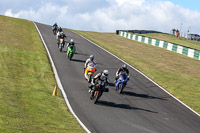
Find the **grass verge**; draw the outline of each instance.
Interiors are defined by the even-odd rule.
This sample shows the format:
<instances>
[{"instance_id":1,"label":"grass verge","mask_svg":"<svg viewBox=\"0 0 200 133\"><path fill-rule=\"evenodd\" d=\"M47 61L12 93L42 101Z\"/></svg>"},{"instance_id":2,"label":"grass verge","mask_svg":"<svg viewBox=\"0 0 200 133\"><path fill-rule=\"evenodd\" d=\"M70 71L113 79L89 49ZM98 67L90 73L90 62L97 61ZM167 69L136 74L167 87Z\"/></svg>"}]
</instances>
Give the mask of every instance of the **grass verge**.
<instances>
[{"instance_id":1,"label":"grass verge","mask_svg":"<svg viewBox=\"0 0 200 133\"><path fill-rule=\"evenodd\" d=\"M52 95L53 90L56 83L53 72L52 72L48 58L45 50L33 23L25 20L16 19L3 16L0 16L0 132L15 132L13 133L22 132L35 132L39 133L50 132L64 132L70 133L85 132L80 126L76 120L73 116L69 111L61 95L60 91L58 91L58 96L54 97Z\"/></svg>"},{"instance_id":2,"label":"grass verge","mask_svg":"<svg viewBox=\"0 0 200 133\"><path fill-rule=\"evenodd\" d=\"M76 32L91 40L112 53L124 60L138 69L144 73L175 96L199 113L200 113L200 74L199 76L200 70L200 61L178 54L174 52L168 51L167 50L142 43L124 38L113 33L101 33L95 32L81 31L73 30ZM134 75L133 76L134 79Z\"/></svg>"}]
</instances>

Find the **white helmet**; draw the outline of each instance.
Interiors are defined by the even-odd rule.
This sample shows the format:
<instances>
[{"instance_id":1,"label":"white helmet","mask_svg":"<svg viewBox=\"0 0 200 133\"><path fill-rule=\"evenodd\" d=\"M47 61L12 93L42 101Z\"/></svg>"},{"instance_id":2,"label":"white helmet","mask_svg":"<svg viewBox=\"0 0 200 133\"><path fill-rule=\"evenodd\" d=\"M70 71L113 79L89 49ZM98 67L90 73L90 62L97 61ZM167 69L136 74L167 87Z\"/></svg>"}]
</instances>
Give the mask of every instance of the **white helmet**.
<instances>
[{"instance_id":1,"label":"white helmet","mask_svg":"<svg viewBox=\"0 0 200 133\"><path fill-rule=\"evenodd\" d=\"M73 39L71 39L70 42L73 42Z\"/></svg>"},{"instance_id":2,"label":"white helmet","mask_svg":"<svg viewBox=\"0 0 200 133\"><path fill-rule=\"evenodd\" d=\"M90 57L89 57L92 62L94 59L94 55L90 55Z\"/></svg>"},{"instance_id":3,"label":"white helmet","mask_svg":"<svg viewBox=\"0 0 200 133\"><path fill-rule=\"evenodd\" d=\"M124 63L122 66L123 69L126 69L127 67L126 63L125 65Z\"/></svg>"},{"instance_id":4,"label":"white helmet","mask_svg":"<svg viewBox=\"0 0 200 133\"><path fill-rule=\"evenodd\" d=\"M104 70L103 72L103 76L107 76L106 77L109 75L109 71L108 70Z\"/></svg>"}]
</instances>

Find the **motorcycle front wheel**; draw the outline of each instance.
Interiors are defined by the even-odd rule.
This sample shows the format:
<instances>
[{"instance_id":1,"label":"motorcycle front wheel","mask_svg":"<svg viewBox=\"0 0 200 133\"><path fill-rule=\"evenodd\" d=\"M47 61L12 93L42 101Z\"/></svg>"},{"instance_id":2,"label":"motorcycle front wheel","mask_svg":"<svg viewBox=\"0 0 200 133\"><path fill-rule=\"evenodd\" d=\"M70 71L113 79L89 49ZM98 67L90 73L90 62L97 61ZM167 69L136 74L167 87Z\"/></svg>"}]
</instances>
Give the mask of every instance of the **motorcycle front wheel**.
<instances>
[{"instance_id":1,"label":"motorcycle front wheel","mask_svg":"<svg viewBox=\"0 0 200 133\"><path fill-rule=\"evenodd\" d=\"M124 85L120 84L119 85L118 93L121 94L123 90L123 86Z\"/></svg>"},{"instance_id":2,"label":"motorcycle front wheel","mask_svg":"<svg viewBox=\"0 0 200 133\"><path fill-rule=\"evenodd\" d=\"M62 44L60 44L59 49L61 53L62 51Z\"/></svg>"},{"instance_id":3,"label":"motorcycle front wheel","mask_svg":"<svg viewBox=\"0 0 200 133\"><path fill-rule=\"evenodd\" d=\"M96 95L94 97L94 104L96 104L98 102L99 96L100 95L99 92L96 92Z\"/></svg>"},{"instance_id":4,"label":"motorcycle front wheel","mask_svg":"<svg viewBox=\"0 0 200 133\"><path fill-rule=\"evenodd\" d=\"M89 78L88 83L90 83L92 78L92 75L89 75Z\"/></svg>"},{"instance_id":5,"label":"motorcycle front wheel","mask_svg":"<svg viewBox=\"0 0 200 133\"><path fill-rule=\"evenodd\" d=\"M71 60L73 55L70 53L69 52L69 57L68 55L69 60Z\"/></svg>"}]
</instances>

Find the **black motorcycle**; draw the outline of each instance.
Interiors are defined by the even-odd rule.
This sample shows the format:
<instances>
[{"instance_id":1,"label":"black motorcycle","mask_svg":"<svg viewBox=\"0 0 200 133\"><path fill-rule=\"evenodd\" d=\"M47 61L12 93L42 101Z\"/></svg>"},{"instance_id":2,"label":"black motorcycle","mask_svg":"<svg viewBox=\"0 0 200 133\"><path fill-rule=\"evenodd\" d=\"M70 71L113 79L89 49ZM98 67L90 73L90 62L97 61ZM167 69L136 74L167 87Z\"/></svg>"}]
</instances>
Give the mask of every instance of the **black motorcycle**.
<instances>
[{"instance_id":1,"label":"black motorcycle","mask_svg":"<svg viewBox=\"0 0 200 133\"><path fill-rule=\"evenodd\" d=\"M102 95L104 91L107 92L108 92L108 88L105 88L105 82L101 80L99 80L95 83L96 84L92 86L92 89L90 93L92 93L90 95L90 99L93 100L94 100L94 104L96 104L97 103L99 99Z\"/></svg>"}]
</instances>

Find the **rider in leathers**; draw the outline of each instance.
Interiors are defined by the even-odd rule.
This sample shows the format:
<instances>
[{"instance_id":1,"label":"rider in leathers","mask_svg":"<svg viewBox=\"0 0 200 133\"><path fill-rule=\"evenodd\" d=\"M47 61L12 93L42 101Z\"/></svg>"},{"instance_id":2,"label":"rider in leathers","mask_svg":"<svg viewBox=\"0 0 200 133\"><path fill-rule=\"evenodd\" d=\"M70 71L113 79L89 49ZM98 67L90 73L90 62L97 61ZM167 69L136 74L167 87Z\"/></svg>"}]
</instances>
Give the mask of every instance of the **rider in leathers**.
<instances>
[{"instance_id":1,"label":"rider in leathers","mask_svg":"<svg viewBox=\"0 0 200 133\"><path fill-rule=\"evenodd\" d=\"M129 70L127 69L127 65L125 64L123 64L121 68L120 67L116 73L116 77L115 80L117 80L118 79L120 74L126 74L129 81L130 73L129 75Z\"/></svg>"},{"instance_id":2,"label":"rider in leathers","mask_svg":"<svg viewBox=\"0 0 200 133\"><path fill-rule=\"evenodd\" d=\"M84 68L84 73L85 71L85 70L87 67L89 63L93 63L95 65L95 69L97 65L96 64L96 60L94 59L94 55L90 55L90 57L86 60Z\"/></svg>"},{"instance_id":3,"label":"rider in leathers","mask_svg":"<svg viewBox=\"0 0 200 133\"><path fill-rule=\"evenodd\" d=\"M57 40L58 45L60 40L60 35L64 33L61 27L59 27L58 30L58 31L56 36Z\"/></svg>"},{"instance_id":4,"label":"rider in leathers","mask_svg":"<svg viewBox=\"0 0 200 133\"><path fill-rule=\"evenodd\" d=\"M108 70L104 70L103 72L99 73L92 79L91 84L89 87L90 88L89 91L90 93L91 91L93 88L93 87L98 80L101 80L105 82L105 90L108 91L109 91L108 88L106 88L109 84L108 78L109 72Z\"/></svg>"},{"instance_id":5,"label":"rider in leathers","mask_svg":"<svg viewBox=\"0 0 200 133\"><path fill-rule=\"evenodd\" d=\"M60 42L59 44L60 39L63 39L63 45L66 45L65 44L65 40L66 36L63 32L61 33L60 33L59 37L58 46L59 48ZM63 46L63 47L64 47L65 46Z\"/></svg>"},{"instance_id":6,"label":"rider in leathers","mask_svg":"<svg viewBox=\"0 0 200 133\"><path fill-rule=\"evenodd\" d=\"M75 44L73 40L72 38L69 43L67 45L67 50L68 48L68 47L76 45Z\"/></svg>"},{"instance_id":7,"label":"rider in leathers","mask_svg":"<svg viewBox=\"0 0 200 133\"><path fill-rule=\"evenodd\" d=\"M56 29L57 31L58 27L57 23L56 23L52 26L53 30Z\"/></svg>"},{"instance_id":8,"label":"rider in leathers","mask_svg":"<svg viewBox=\"0 0 200 133\"><path fill-rule=\"evenodd\" d=\"M85 64L85 68L87 68L87 65L90 63L94 63L94 64L96 68L96 60L94 59L94 55L90 55L90 57L86 60Z\"/></svg>"}]
</instances>

